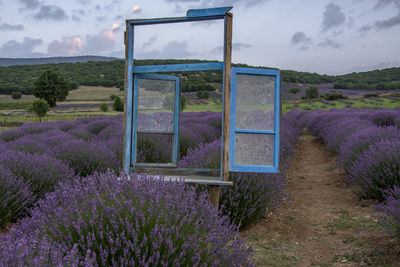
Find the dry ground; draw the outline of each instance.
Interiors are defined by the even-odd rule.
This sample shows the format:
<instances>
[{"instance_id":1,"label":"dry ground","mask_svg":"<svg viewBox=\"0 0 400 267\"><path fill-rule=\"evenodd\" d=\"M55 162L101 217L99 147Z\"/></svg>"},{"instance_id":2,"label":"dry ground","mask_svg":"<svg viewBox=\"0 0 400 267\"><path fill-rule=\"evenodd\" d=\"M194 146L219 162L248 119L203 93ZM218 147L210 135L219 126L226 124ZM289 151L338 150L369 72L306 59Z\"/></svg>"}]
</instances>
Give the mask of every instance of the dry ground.
<instances>
[{"instance_id":1,"label":"dry ground","mask_svg":"<svg viewBox=\"0 0 400 267\"><path fill-rule=\"evenodd\" d=\"M359 200L348 184L344 182L345 173L336 166L335 156L327 150L320 141L309 135L303 135L299 139L294 157L288 175L288 181L287 192L289 196L278 210L265 217L262 221L240 232L244 237L248 238L248 242L255 250L255 261L257 266L400 266L400 242L388 234L378 225L377 221L373 216L374 201Z\"/></svg>"}]
</instances>

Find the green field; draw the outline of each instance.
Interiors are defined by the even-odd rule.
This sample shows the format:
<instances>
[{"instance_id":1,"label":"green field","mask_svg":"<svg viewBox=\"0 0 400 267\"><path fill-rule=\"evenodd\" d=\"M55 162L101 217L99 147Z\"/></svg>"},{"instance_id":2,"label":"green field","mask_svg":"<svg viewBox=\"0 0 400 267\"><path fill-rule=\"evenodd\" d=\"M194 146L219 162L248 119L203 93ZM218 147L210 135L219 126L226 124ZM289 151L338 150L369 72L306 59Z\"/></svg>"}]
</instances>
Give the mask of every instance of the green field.
<instances>
[{"instance_id":1,"label":"green field","mask_svg":"<svg viewBox=\"0 0 400 267\"><path fill-rule=\"evenodd\" d=\"M70 91L65 102L58 103L59 108L56 110L51 110L44 119L44 121L65 120L72 120L81 117L104 115L110 115L123 114L120 112L116 112L111 109L107 112L101 112L98 106L102 103L112 104L113 102L110 98L111 94L124 98L124 92L115 87L89 86L80 86L78 89ZM344 108L371 108L375 109L386 108L391 109L400 108L400 97L396 97L380 96L381 97L352 99L337 101L325 101L320 99L312 100L299 100L296 102L286 102L282 103L282 112L286 113L293 109L306 110ZM35 100L35 97L31 95L23 95L21 99L17 100L12 99L10 95L0 95L0 131L17 127L27 122L39 122L38 118L27 110L31 102ZM204 100L208 104L196 104L188 105L187 103L183 112L200 112L205 111L222 112L222 104L215 104L212 99ZM155 97L148 93L143 95L144 91L141 91L143 97Z\"/></svg>"}]
</instances>

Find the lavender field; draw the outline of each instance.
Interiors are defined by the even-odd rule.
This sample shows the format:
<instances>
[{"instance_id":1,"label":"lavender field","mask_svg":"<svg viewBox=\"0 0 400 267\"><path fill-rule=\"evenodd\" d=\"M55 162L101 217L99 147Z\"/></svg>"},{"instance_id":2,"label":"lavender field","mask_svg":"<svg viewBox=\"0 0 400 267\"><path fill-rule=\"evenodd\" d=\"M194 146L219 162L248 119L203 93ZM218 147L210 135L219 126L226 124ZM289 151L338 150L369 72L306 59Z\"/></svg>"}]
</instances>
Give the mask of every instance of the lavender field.
<instances>
[{"instance_id":1,"label":"lavender field","mask_svg":"<svg viewBox=\"0 0 400 267\"><path fill-rule=\"evenodd\" d=\"M372 110L341 109L343 110L300 112L297 118L314 135L322 139L329 149L336 153L340 167L345 170L347 182L355 187L356 191L360 198L373 198L381 203L375 207L376 216L382 225L390 232L396 234L400 239L400 122L400 110L382 110L378 111Z\"/></svg>"},{"instance_id":2,"label":"lavender field","mask_svg":"<svg viewBox=\"0 0 400 267\"><path fill-rule=\"evenodd\" d=\"M202 189L180 183L167 183L155 179L150 175L145 179L131 175L130 179L121 172L122 148L122 116L80 118L76 120L38 123L27 123L17 129L0 132L0 227L4 230L1 236L0 265L70 265L90 266L163 264L174 265L251 265L251 249L246 247L243 239L238 237L238 227L244 227L258 220L267 213L277 208L284 195L285 173L289 166L289 159L302 128L295 120L296 113L292 112L282 118L281 155L281 174L261 174L239 173L230 175L234 186L223 188L218 212L209 204L206 192ZM179 165L186 167L219 168L221 125L221 113L208 112L194 113L187 112L182 114L181 123L180 157ZM148 136L138 142L138 155L143 162L159 161L169 156L165 151L169 140ZM156 121L160 114L146 115L143 123Z\"/></svg>"}]
</instances>

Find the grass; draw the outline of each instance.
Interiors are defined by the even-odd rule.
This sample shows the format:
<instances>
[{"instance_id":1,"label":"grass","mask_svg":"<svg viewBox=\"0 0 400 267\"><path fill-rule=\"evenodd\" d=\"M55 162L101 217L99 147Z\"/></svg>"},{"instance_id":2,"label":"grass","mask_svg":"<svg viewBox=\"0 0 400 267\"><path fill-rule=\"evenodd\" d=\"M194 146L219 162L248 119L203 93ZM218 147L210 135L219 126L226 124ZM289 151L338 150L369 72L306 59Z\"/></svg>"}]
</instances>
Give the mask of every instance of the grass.
<instances>
[{"instance_id":1,"label":"grass","mask_svg":"<svg viewBox=\"0 0 400 267\"><path fill-rule=\"evenodd\" d=\"M381 108L392 109L400 107L400 99L393 102L391 98L381 97L377 99L364 99L366 98L346 100L341 102L339 101L329 101L334 105L327 105L319 100L312 101L308 100L307 102L297 102L298 106L294 108L294 104L291 102L284 102L282 106L282 112L285 113L289 112L293 108L305 110L323 109L327 110L327 109L351 107L352 108Z\"/></svg>"},{"instance_id":2,"label":"grass","mask_svg":"<svg viewBox=\"0 0 400 267\"><path fill-rule=\"evenodd\" d=\"M80 86L78 89L70 91L68 96L67 97L66 101L68 102L75 101L86 101L90 102L97 101L110 101L110 95L114 95L118 96L122 98L124 97L124 91L120 91L118 88L114 87L109 87L111 88L99 86Z\"/></svg>"}]
</instances>

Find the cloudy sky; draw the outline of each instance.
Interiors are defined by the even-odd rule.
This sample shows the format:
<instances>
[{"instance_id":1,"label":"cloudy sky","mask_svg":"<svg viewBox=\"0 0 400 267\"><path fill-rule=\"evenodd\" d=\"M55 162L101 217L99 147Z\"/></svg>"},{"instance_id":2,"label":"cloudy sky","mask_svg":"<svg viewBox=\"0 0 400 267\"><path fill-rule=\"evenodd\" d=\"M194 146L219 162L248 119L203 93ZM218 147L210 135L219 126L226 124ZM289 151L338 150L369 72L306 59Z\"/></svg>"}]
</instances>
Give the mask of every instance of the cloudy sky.
<instances>
[{"instance_id":1,"label":"cloudy sky","mask_svg":"<svg viewBox=\"0 0 400 267\"><path fill-rule=\"evenodd\" d=\"M92 55L114 56L120 58L124 56L123 34L126 19L185 16L187 8L204 8L233 5L233 62L329 74L341 74L351 72L400 66L400 0L215 0L71 0L67 1L47 0L0 0L0 57L34 57ZM139 27L135 34L135 58L179 58L222 59L223 25L222 21Z\"/></svg>"}]
</instances>

